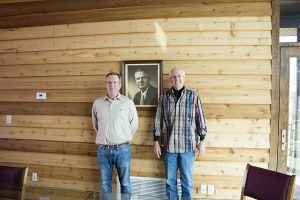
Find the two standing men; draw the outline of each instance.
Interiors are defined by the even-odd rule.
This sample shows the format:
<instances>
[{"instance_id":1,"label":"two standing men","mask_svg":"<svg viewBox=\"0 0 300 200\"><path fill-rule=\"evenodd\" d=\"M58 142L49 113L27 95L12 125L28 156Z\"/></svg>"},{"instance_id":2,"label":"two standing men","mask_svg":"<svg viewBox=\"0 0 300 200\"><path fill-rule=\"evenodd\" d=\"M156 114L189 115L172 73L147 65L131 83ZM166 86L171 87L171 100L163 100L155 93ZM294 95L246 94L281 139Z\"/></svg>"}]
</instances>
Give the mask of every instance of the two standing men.
<instances>
[{"instance_id":1,"label":"two standing men","mask_svg":"<svg viewBox=\"0 0 300 200\"><path fill-rule=\"evenodd\" d=\"M185 73L182 69L175 68L170 71L170 79L172 84L172 88L164 93L161 97L158 105L155 122L154 135L154 153L159 158L163 154L166 172L166 185L167 195L170 200L178 199L177 182L177 170L180 169L180 177L182 188L182 199L191 199L192 192L194 155L196 150L199 156L205 151L205 145L204 141L207 129L201 103L200 98L196 93L184 87ZM94 102L92 111L93 127L97 133L96 142L98 145L97 157L101 176L101 191L103 199L110 199L112 190L111 186L113 167L116 166L121 184L121 192L125 199L130 199L131 194L130 177L130 165L131 153L129 143L138 126L138 118L136 109L132 101L119 93L121 86L121 82L119 74L111 72L106 77L107 96L98 99ZM162 149L158 141L161 141Z\"/></svg>"}]
</instances>

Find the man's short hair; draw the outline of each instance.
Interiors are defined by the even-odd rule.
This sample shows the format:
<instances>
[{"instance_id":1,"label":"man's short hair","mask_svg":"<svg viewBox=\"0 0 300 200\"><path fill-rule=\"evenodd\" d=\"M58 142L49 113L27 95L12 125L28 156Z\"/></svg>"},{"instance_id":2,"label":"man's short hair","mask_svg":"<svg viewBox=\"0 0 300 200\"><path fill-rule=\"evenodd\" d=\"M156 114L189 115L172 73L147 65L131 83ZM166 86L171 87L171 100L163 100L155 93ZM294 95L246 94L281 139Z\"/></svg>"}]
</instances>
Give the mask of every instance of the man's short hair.
<instances>
[{"instance_id":1,"label":"man's short hair","mask_svg":"<svg viewBox=\"0 0 300 200\"><path fill-rule=\"evenodd\" d=\"M136 70L135 73L140 72L144 72L149 78L150 76L150 74L148 70L146 69L140 69L140 68Z\"/></svg>"},{"instance_id":2,"label":"man's short hair","mask_svg":"<svg viewBox=\"0 0 300 200\"><path fill-rule=\"evenodd\" d=\"M176 70L181 71L183 75L184 77L185 75L185 73L184 69L177 67L173 68L172 68L169 75L170 75L170 78L172 73L172 72Z\"/></svg>"},{"instance_id":3,"label":"man's short hair","mask_svg":"<svg viewBox=\"0 0 300 200\"><path fill-rule=\"evenodd\" d=\"M115 72L109 72L106 76L106 78L111 75L115 75L118 76L120 83L121 81L121 77L119 73Z\"/></svg>"}]
</instances>

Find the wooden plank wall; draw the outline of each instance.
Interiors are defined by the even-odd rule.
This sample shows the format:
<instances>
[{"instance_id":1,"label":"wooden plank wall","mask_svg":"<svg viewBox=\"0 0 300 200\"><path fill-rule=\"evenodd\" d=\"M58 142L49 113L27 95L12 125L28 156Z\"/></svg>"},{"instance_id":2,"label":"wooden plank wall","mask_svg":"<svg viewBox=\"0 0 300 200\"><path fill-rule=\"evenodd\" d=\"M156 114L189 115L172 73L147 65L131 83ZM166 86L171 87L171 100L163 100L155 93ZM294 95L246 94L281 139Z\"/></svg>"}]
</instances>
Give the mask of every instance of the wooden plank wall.
<instances>
[{"instance_id":1,"label":"wooden plank wall","mask_svg":"<svg viewBox=\"0 0 300 200\"><path fill-rule=\"evenodd\" d=\"M91 106L94 99L105 94L104 75L111 71L121 72L121 60L164 60L163 81L164 88L170 88L168 73L172 67L183 67L187 72L186 86L195 90L201 95L208 123L207 150L203 158L197 158L194 173L194 197L213 199L239 199L240 190L246 163L251 163L258 166L268 167L270 146L271 92L271 4L269 0L252 2L210 3L200 5L155 7L148 10L142 7L134 10L136 18L129 19L124 10L121 14L105 13L120 18L111 17L109 21L0 30L0 164L13 165L29 165L29 178L26 195L28 199L37 199L41 196L48 196L52 199L81 199L87 195L87 191L99 191L99 176L96 158L96 148L91 123ZM152 151L152 132L155 109L138 109L139 117L139 129L132 143L132 165L131 174L137 176L164 177L164 167L162 161L154 158ZM200 184L215 184L215 195L211 196L200 194ZM35 100L35 92L47 92L47 100ZM31 182L31 172L37 172L39 176L38 182ZM198 16L190 17L177 15L189 11ZM6 115L12 115L12 124L6 124Z\"/></svg>"}]
</instances>

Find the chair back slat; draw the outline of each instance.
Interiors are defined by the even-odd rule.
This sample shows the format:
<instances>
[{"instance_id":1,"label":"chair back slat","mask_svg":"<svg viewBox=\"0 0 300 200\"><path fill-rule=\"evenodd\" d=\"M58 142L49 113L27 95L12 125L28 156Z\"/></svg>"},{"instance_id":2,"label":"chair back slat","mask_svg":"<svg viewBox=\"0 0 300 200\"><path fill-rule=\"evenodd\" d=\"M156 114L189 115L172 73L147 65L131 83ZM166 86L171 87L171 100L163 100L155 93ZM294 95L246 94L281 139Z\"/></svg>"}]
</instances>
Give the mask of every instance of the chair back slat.
<instances>
[{"instance_id":1,"label":"chair back slat","mask_svg":"<svg viewBox=\"0 0 300 200\"><path fill-rule=\"evenodd\" d=\"M28 169L28 167L16 167L4 166L0 166L0 199L2 198L15 199L24 199L24 185L26 181Z\"/></svg>"},{"instance_id":2,"label":"chair back slat","mask_svg":"<svg viewBox=\"0 0 300 200\"><path fill-rule=\"evenodd\" d=\"M247 166L244 183L242 191L241 199L244 199L243 196L246 196L262 200L290 200L293 192L294 182L294 176L289 176L289 175L261 168L249 165Z\"/></svg>"}]
</instances>

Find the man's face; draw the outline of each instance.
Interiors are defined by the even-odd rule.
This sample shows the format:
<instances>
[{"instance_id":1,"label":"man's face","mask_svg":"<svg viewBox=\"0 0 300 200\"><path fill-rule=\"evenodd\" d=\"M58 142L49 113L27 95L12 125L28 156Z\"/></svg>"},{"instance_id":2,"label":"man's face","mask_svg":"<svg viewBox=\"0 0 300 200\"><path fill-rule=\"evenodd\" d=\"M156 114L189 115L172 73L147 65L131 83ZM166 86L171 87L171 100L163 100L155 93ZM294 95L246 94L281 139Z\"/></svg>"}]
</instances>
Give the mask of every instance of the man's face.
<instances>
[{"instance_id":1,"label":"man's face","mask_svg":"<svg viewBox=\"0 0 300 200\"><path fill-rule=\"evenodd\" d=\"M113 97L113 98L117 96L119 93L121 86L121 84L118 76L116 75L109 75L106 79L106 85L107 93L109 97Z\"/></svg>"},{"instance_id":2,"label":"man's face","mask_svg":"<svg viewBox=\"0 0 300 200\"><path fill-rule=\"evenodd\" d=\"M176 69L171 72L171 74L170 78L172 85L172 87L177 90L180 90L184 85L185 79L185 75L183 71L178 69Z\"/></svg>"},{"instance_id":3,"label":"man's face","mask_svg":"<svg viewBox=\"0 0 300 200\"><path fill-rule=\"evenodd\" d=\"M146 73L142 71L139 71L135 73L135 80L137 85L139 89L144 90L147 88L150 82L150 79Z\"/></svg>"}]
</instances>

